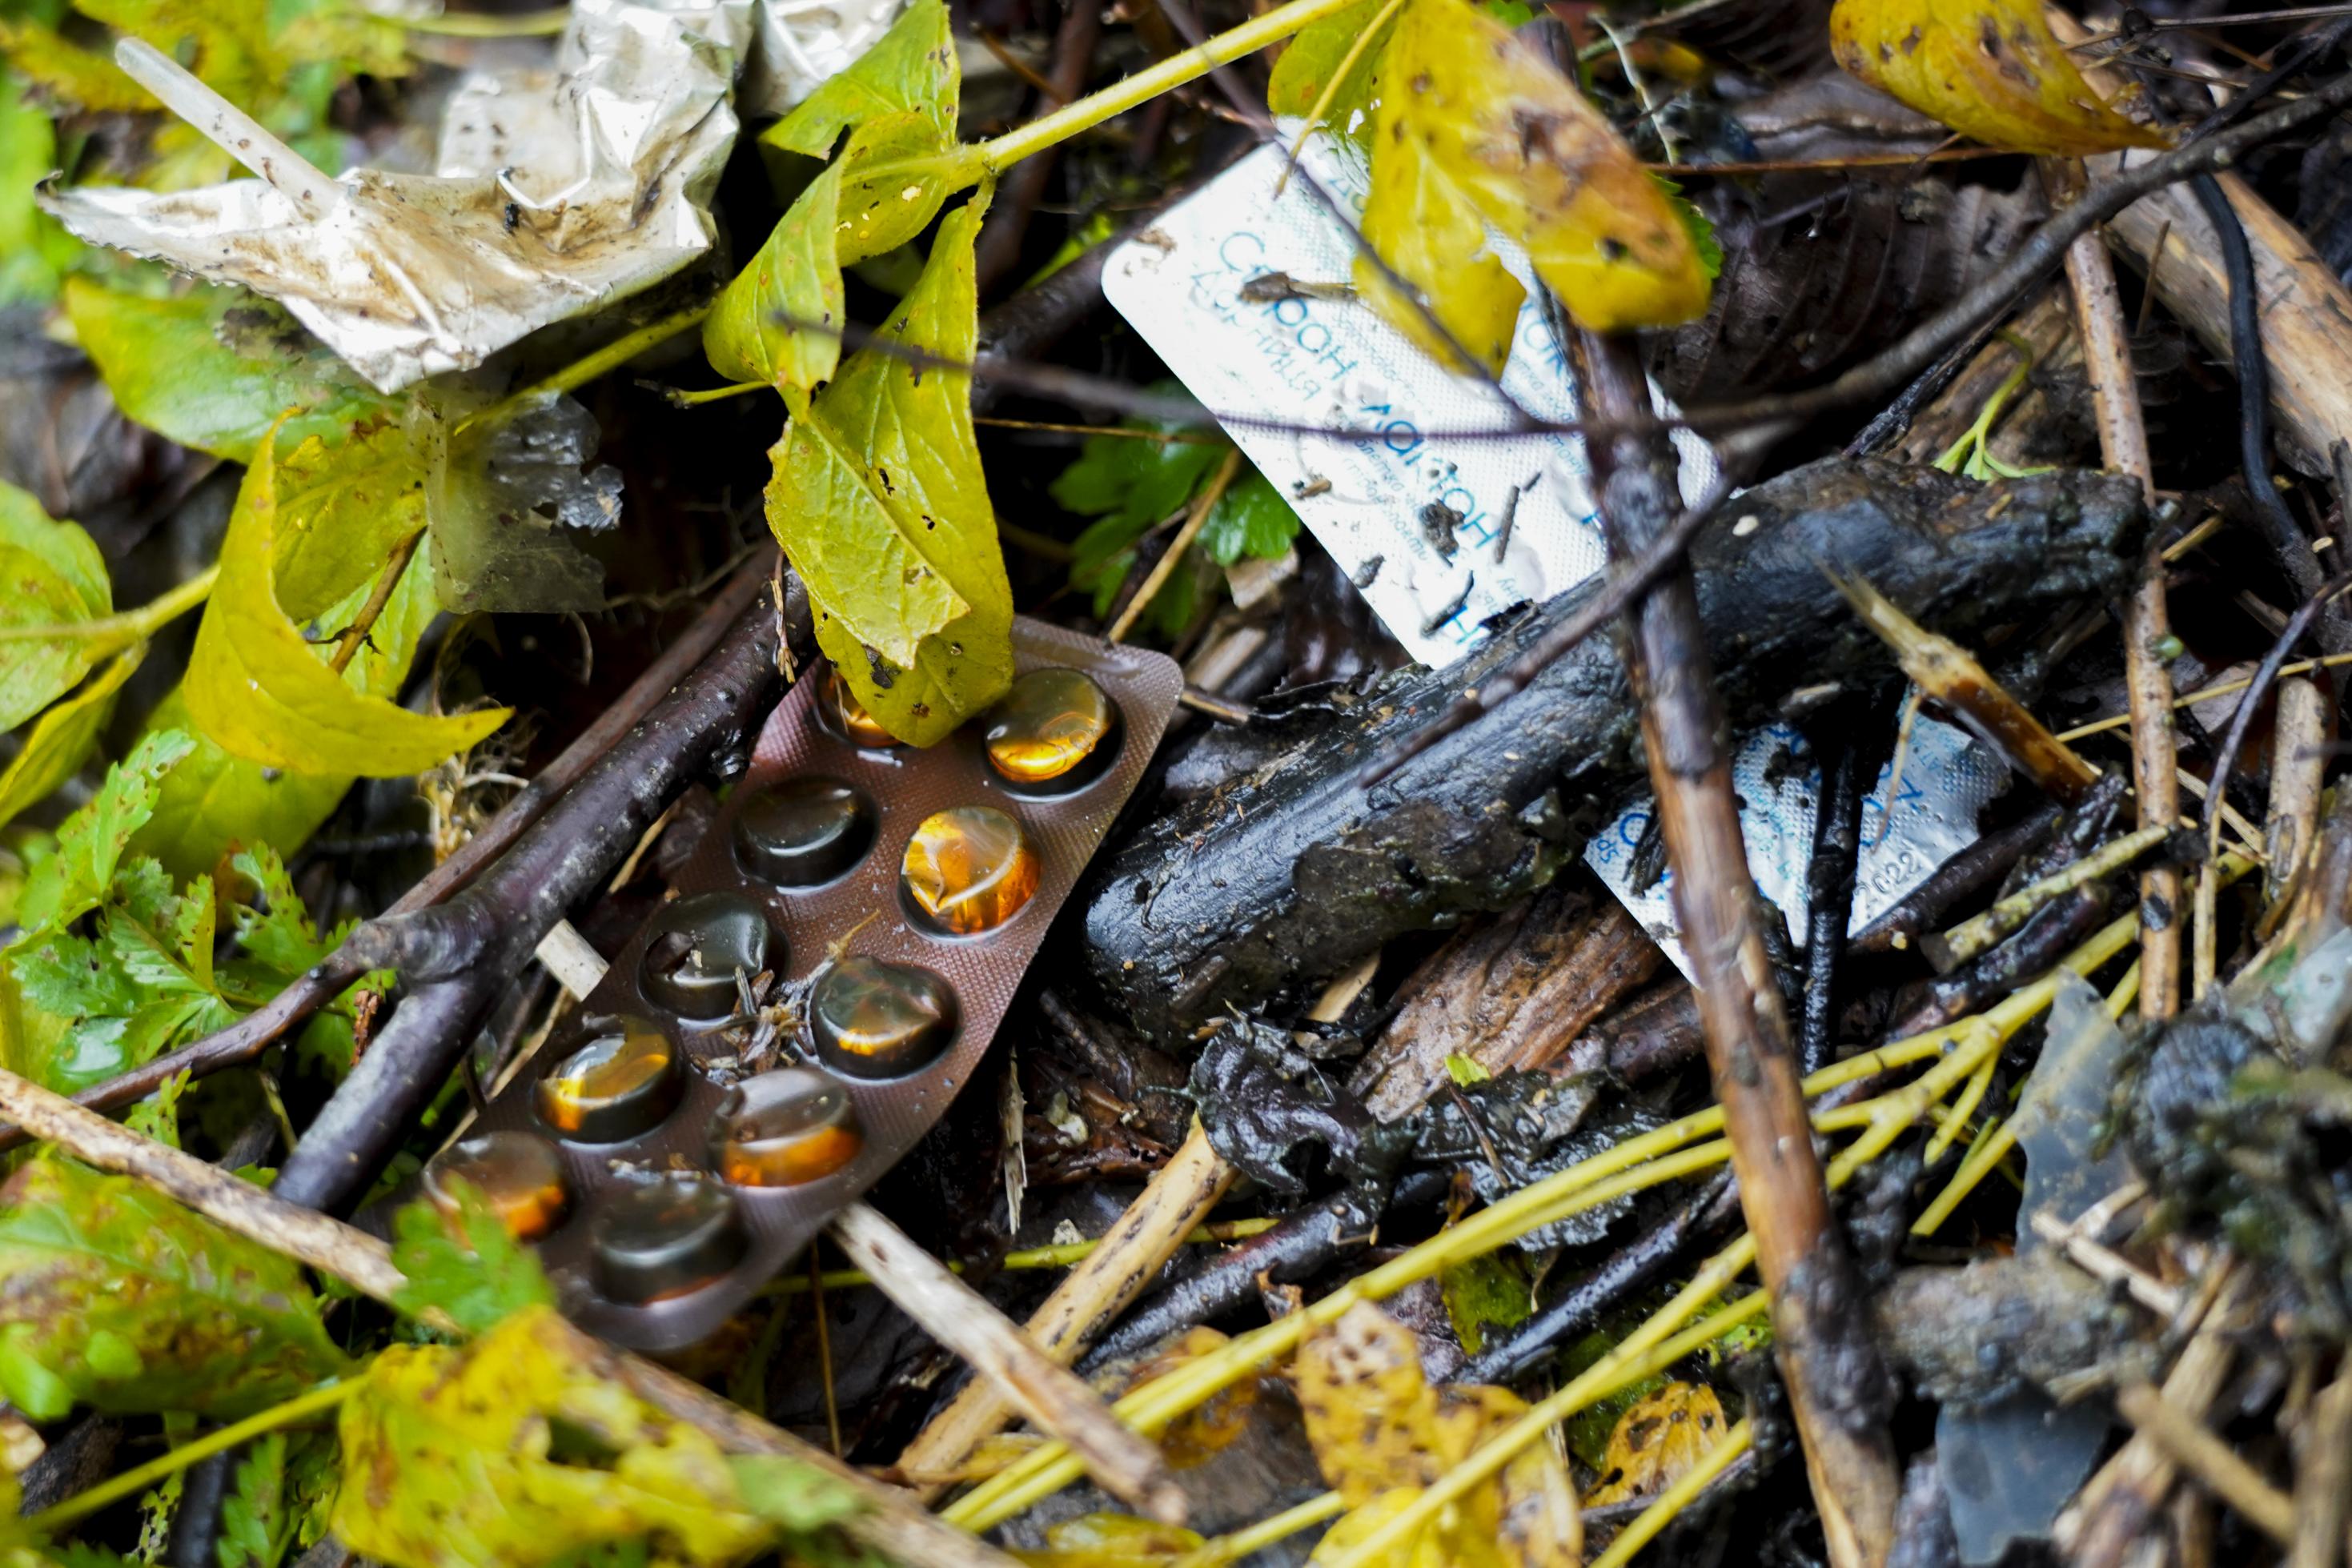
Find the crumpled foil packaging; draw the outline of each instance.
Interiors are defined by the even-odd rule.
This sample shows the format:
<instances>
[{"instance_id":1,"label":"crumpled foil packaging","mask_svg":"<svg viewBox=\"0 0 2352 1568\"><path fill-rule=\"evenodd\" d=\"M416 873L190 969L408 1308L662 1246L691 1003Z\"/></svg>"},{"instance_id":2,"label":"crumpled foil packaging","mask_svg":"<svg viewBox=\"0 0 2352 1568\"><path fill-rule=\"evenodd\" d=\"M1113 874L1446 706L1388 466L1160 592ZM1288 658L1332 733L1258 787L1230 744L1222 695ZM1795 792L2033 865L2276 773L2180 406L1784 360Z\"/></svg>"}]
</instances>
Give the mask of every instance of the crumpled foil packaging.
<instances>
[{"instance_id":1,"label":"crumpled foil packaging","mask_svg":"<svg viewBox=\"0 0 2352 1568\"><path fill-rule=\"evenodd\" d=\"M809 96L823 81L845 69L877 40L904 10L906 0L757 0L755 47L740 85L739 101L748 115L782 115Z\"/></svg>"},{"instance_id":2,"label":"crumpled foil packaging","mask_svg":"<svg viewBox=\"0 0 2352 1568\"><path fill-rule=\"evenodd\" d=\"M45 192L42 204L79 236L274 298L381 391L394 392L433 374L468 368L543 326L598 309L670 276L712 247L716 234L708 201L740 127L730 100L735 75L751 41L755 0L576 0L551 71L475 76L460 85L448 110L436 175L349 171L308 205L260 178L166 195L109 186Z\"/></svg>"}]
</instances>

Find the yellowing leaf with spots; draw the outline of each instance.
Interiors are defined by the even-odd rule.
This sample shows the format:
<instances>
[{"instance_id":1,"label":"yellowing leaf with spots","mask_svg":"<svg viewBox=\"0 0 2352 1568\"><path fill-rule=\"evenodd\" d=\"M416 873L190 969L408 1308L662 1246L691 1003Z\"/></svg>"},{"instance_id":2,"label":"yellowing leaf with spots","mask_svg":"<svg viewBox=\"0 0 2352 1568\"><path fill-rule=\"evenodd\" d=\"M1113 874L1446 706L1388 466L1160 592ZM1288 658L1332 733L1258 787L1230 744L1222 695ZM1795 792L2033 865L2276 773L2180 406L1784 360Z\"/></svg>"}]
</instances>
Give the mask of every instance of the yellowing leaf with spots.
<instances>
[{"instance_id":1,"label":"yellowing leaf with spots","mask_svg":"<svg viewBox=\"0 0 2352 1568\"><path fill-rule=\"evenodd\" d=\"M1318 1544L1310 1562L1328 1562L1347 1553L1411 1504L1420 1492L1528 1410L1525 1403L1506 1390L1482 1385L1432 1386L1423 1379L1413 1333L1369 1303L1358 1305L1300 1348L1297 1364L1298 1396L1308 1437L1326 1479L1349 1508ZM1581 1522L1564 1462L1541 1440L1518 1452L1496 1479L1475 1489L1385 1561L1395 1568L1573 1568L1581 1556Z\"/></svg>"},{"instance_id":2,"label":"yellowing leaf with spots","mask_svg":"<svg viewBox=\"0 0 2352 1568\"><path fill-rule=\"evenodd\" d=\"M1621 1416L1610 1437L1599 1481L1582 1500L1586 1509L1651 1498L1674 1484L1696 1466L1725 1437L1728 1425L1715 1392L1705 1385L1671 1383L1632 1405Z\"/></svg>"},{"instance_id":3,"label":"yellowing leaf with spots","mask_svg":"<svg viewBox=\"0 0 2352 1568\"><path fill-rule=\"evenodd\" d=\"M2161 135L2118 114L2086 83L2046 25L2040 0L1838 0L1831 18L1832 48L1843 69L1979 142L2039 154L2074 156L2166 144Z\"/></svg>"},{"instance_id":4,"label":"yellowing leaf with spots","mask_svg":"<svg viewBox=\"0 0 2352 1568\"><path fill-rule=\"evenodd\" d=\"M1382 259L1412 288L1473 360L1493 370L1506 354L1523 293L1486 245L1487 225L1525 247L1535 272L1580 325L1601 331L1675 325L1704 313L1710 287L1705 259L1671 200L1596 110L1548 59L1465 0L1410 0L1384 52L1364 235ZM1359 257L1356 283L1386 318L1449 361L1460 361L1370 262Z\"/></svg>"}]
</instances>

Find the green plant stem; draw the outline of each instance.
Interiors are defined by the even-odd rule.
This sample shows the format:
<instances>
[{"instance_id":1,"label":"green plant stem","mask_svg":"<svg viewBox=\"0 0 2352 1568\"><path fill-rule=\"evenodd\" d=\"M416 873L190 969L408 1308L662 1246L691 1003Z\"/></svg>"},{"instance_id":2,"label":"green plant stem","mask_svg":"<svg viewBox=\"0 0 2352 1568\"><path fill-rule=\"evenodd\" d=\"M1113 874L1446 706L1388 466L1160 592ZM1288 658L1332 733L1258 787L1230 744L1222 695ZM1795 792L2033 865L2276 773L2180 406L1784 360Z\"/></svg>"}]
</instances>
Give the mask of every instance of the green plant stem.
<instances>
[{"instance_id":1,"label":"green plant stem","mask_svg":"<svg viewBox=\"0 0 2352 1568\"><path fill-rule=\"evenodd\" d=\"M82 622L36 626L0 628L0 642L70 640L93 642L100 645L90 655L94 661L148 638L168 622L206 601L217 580L220 570L216 564L137 609Z\"/></svg>"},{"instance_id":2,"label":"green plant stem","mask_svg":"<svg viewBox=\"0 0 2352 1568\"><path fill-rule=\"evenodd\" d=\"M712 308L708 301L666 317L625 335L543 379L530 384L460 420L454 432L460 435L477 427L504 422L542 398L563 394L621 366L646 350L698 325Z\"/></svg>"},{"instance_id":3,"label":"green plant stem","mask_svg":"<svg viewBox=\"0 0 2352 1568\"><path fill-rule=\"evenodd\" d=\"M1752 1420L1744 1416L1689 1470L1665 1490L1612 1540L1609 1547L1598 1557L1591 1560L1591 1568L1620 1568L1661 1531L1712 1482L1753 1445Z\"/></svg>"},{"instance_id":4,"label":"green plant stem","mask_svg":"<svg viewBox=\"0 0 2352 1568\"><path fill-rule=\"evenodd\" d=\"M1347 9L1356 0L1291 0L1278 7L994 139L961 148L945 156L886 161L871 165L859 177L877 183L889 177L929 173L948 166L954 189L1001 174L1013 164L1225 66Z\"/></svg>"},{"instance_id":5,"label":"green plant stem","mask_svg":"<svg viewBox=\"0 0 2352 1568\"><path fill-rule=\"evenodd\" d=\"M122 1499L137 1495L153 1483L211 1456L235 1448L253 1437L295 1423L340 1405L356 1394L365 1383L365 1376L353 1376L314 1389L174 1448L153 1460L107 1479L35 1515L26 1521L33 1530L49 1534Z\"/></svg>"}]
</instances>

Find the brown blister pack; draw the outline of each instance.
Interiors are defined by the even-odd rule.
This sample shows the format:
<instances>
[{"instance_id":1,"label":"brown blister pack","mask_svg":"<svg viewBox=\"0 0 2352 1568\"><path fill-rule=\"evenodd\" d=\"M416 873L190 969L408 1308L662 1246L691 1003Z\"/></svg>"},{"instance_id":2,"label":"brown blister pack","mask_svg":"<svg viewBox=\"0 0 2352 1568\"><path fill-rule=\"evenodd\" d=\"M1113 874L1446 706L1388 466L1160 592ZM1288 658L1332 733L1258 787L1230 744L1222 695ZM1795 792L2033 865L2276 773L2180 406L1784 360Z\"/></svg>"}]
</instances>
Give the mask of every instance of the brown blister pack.
<instances>
[{"instance_id":1,"label":"brown blister pack","mask_svg":"<svg viewBox=\"0 0 2352 1568\"><path fill-rule=\"evenodd\" d=\"M924 1134L970 1078L1052 923L1151 758L1183 684L1174 661L1022 618L1013 632L1016 682L1007 701L928 750L886 745L823 664L796 681L765 724L750 763L664 904L620 952L580 1009L492 1097L473 1126L395 1200L447 1194L451 1174L471 1179L511 1228L535 1243L568 1314L593 1333L641 1350L691 1344L722 1323ZM1109 733L1086 747L1096 697Z\"/></svg>"}]
</instances>

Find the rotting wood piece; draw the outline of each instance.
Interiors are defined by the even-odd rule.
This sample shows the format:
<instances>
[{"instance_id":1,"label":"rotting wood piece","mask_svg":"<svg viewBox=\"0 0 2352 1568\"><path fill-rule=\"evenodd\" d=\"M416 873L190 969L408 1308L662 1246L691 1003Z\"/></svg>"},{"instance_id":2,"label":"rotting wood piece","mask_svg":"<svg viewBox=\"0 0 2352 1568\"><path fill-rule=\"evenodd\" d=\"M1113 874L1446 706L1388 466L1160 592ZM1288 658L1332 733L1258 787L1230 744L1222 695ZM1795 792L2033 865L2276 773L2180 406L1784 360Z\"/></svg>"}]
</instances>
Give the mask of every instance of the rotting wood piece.
<instances>
[{"instance_id":1,"label":"rotting wood piece","mask_svg":"<svg viewBox=\"0 0 2352 1568\"><path fill-rule=\"evenodd\" d=\"M1362 774L1602 589L1598 577L1510 627L1449 670L1403 672L1342 701L1288 749L1227 787L1183 804L1098 864L1087 894L1085 960L1102 990L1146 1032L1172 1042L1220 1012L1336 973L1393 936L1510 904L1548 882L1643 775L1636 712L1617 653L1605 638L1587 639L1486 716L1450 734L1367 790ZM1884 653L1820 570L1823 563L1865 577L1915 620L1962 638L2121 588L2143 511L2135 480L2067 472L1982 486L1887 461L1829 459L1747 491L1701 532L1691 554L1718 685L1735 726L1768 717L1782 693L1883 668Z\"/></svg>"}]
</instances>

